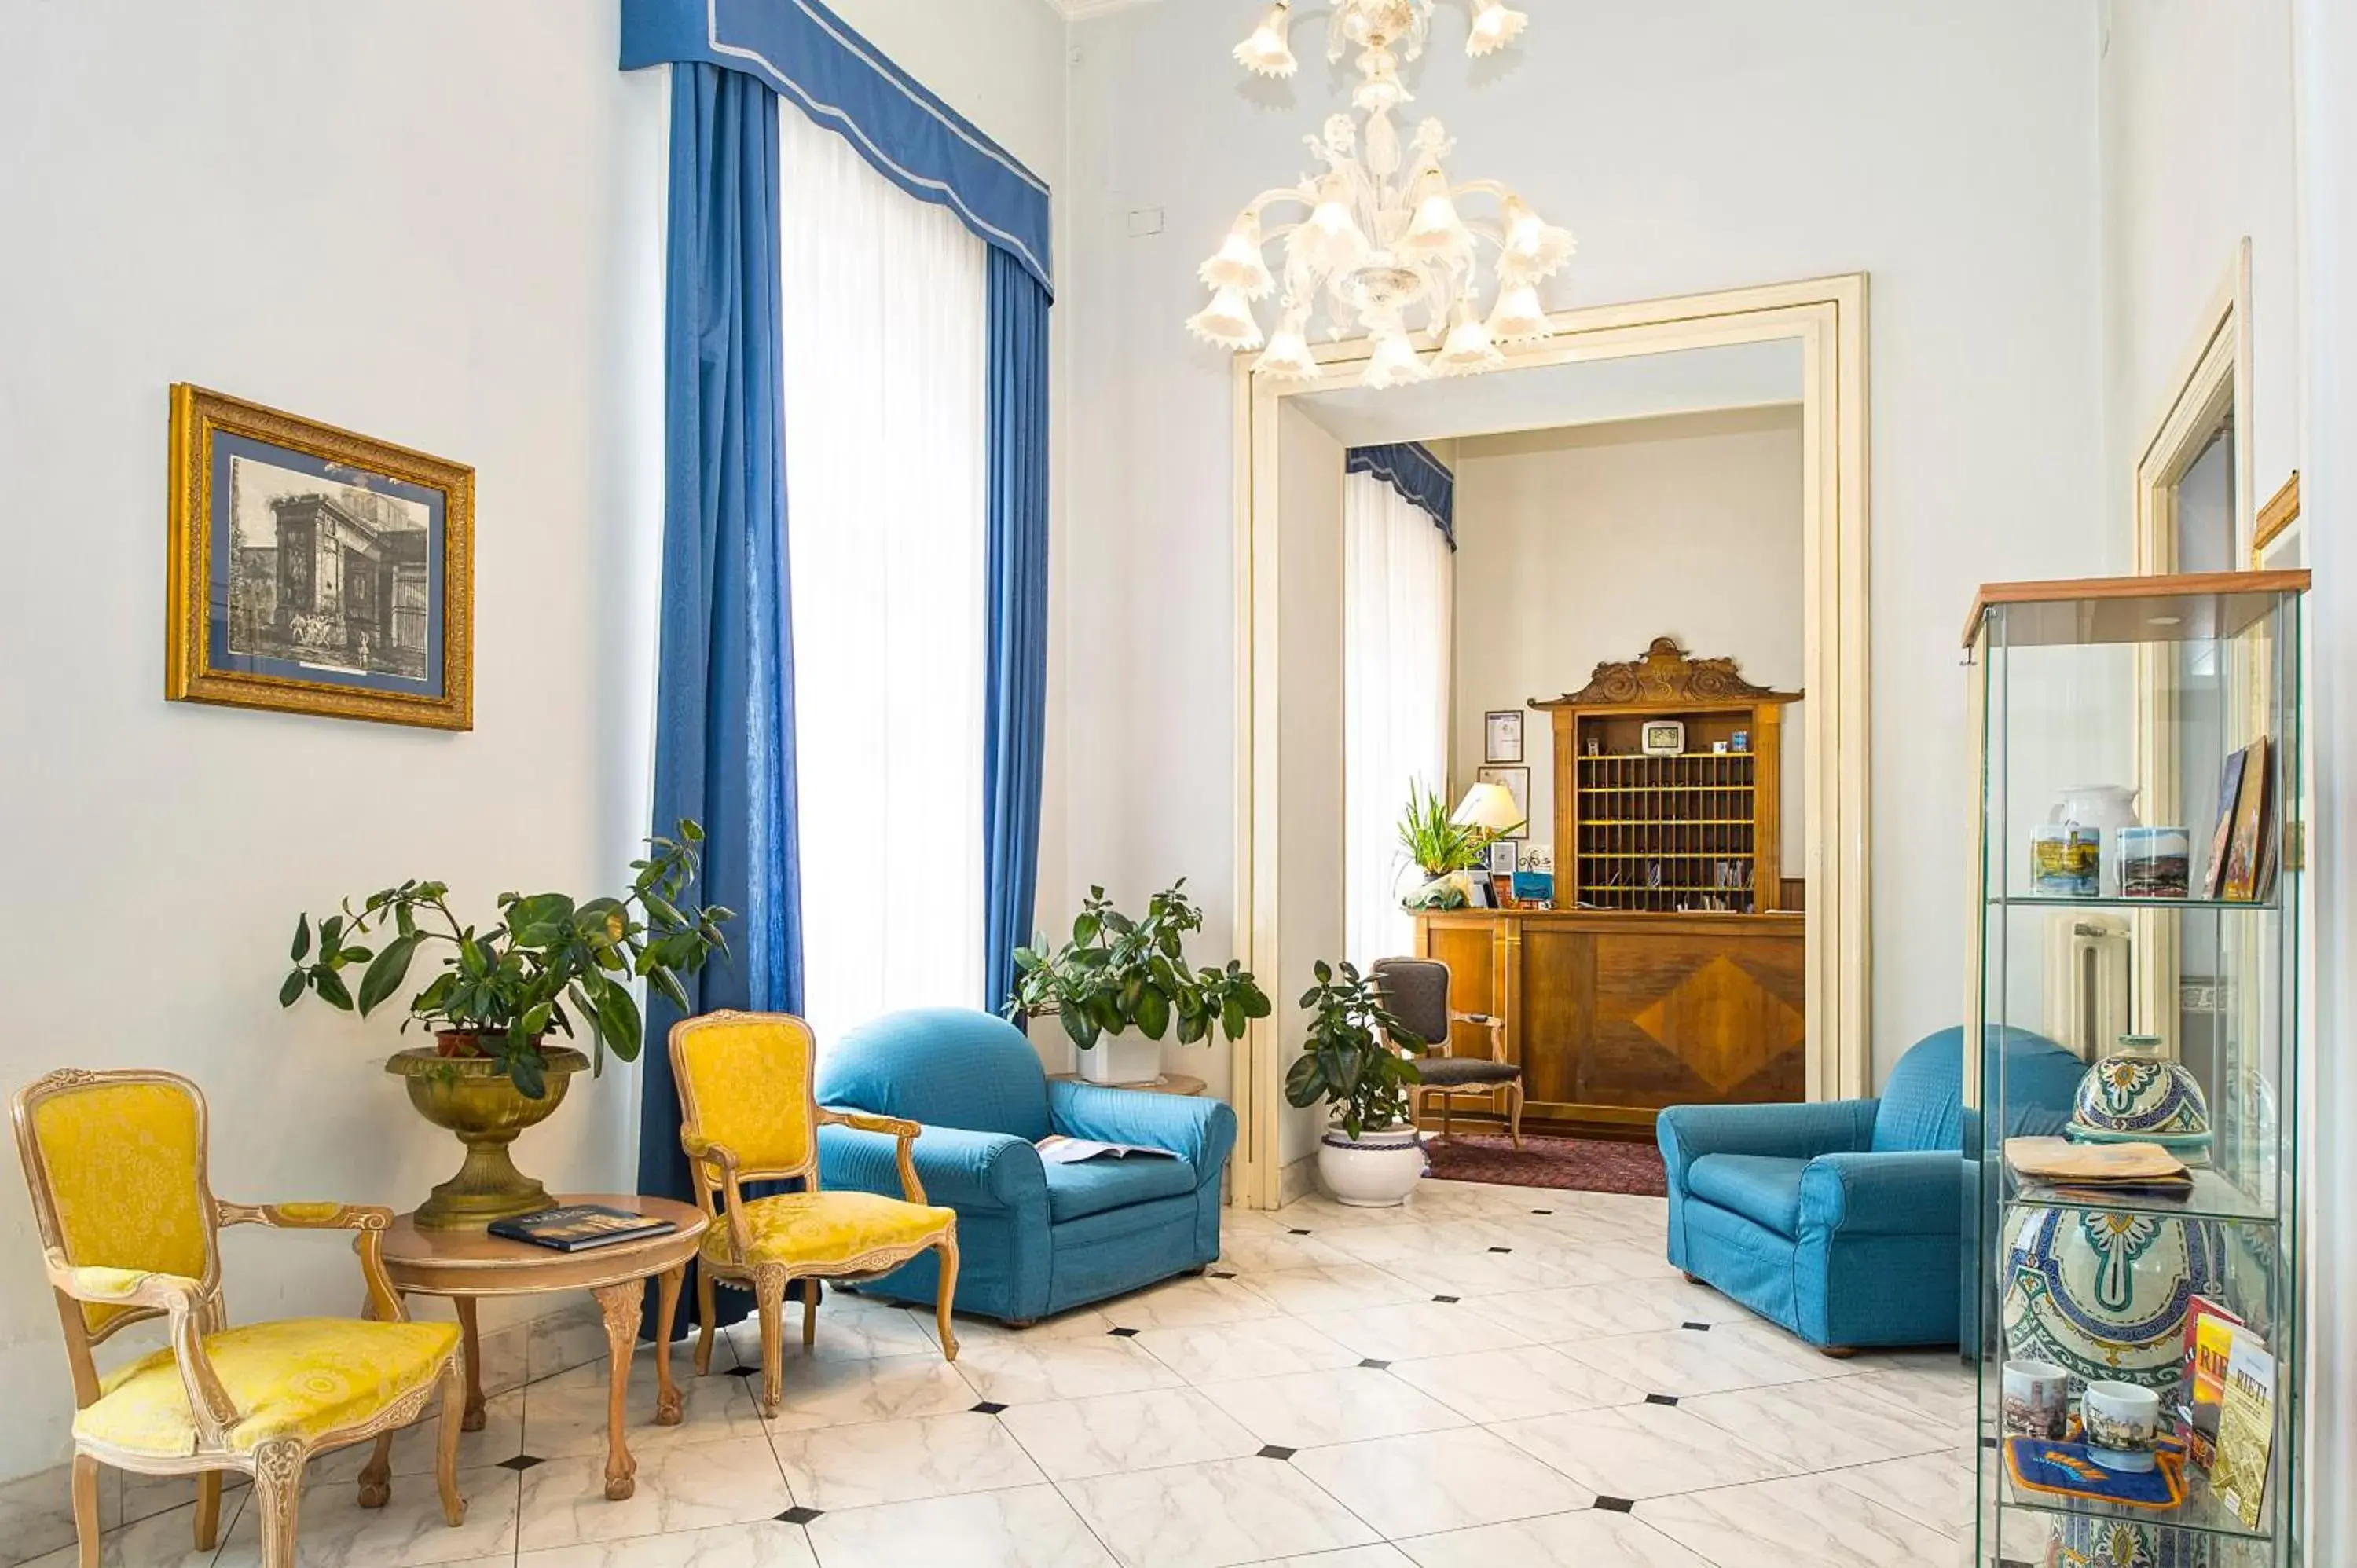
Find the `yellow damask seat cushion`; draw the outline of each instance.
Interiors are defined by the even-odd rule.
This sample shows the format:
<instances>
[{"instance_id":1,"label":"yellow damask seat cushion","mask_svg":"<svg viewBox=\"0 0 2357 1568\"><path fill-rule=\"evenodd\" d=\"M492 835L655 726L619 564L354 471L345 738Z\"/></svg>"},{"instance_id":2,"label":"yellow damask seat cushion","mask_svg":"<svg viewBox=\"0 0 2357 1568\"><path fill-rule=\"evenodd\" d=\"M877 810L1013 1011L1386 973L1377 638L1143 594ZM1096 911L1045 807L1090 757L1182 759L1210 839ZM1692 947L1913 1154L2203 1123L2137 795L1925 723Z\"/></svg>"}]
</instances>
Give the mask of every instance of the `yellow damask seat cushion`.
<instances>
[{"instance_id":1,"label":"yellow damask seat cushion","mask_svg":"<svg viewBox=\"0 0 2357 1568\"><path fill-rule=\"evenodd\" d=\"M363 1423L435 1379L459 1343L458 1326L441 1323L379 1323L348 1319L294 1319L235 1327L203 1337L208 1357L242 1418L226 1433L231 1451L242 1453L276 1439L296 1437L309 1441ZM76 1415L76 1438L145 1454L185 1455L195 1452L199 1442L183 1380L168 1348L116 1369L102 1381L102 1397Z\"/></svg>"},{"instance_id":2,"label":"yellow damask seat cushion","mask_svg":"<svg viewBox=\"0 0 2357 1568\"><path fill-rule=\"evenodd\" d=\"M785 1263L805 1268L842 1264L881 1249L920 1249L954 1231L955 1211L950 1208L913 1204L865 1192L823 1192L778 1195L748 1201L743 1207L752 1242L745 1264ZM702 1253L716 1263L736 1262L726 1219L712 1224L702 1240Z\"/></svg>"}]
</instances>

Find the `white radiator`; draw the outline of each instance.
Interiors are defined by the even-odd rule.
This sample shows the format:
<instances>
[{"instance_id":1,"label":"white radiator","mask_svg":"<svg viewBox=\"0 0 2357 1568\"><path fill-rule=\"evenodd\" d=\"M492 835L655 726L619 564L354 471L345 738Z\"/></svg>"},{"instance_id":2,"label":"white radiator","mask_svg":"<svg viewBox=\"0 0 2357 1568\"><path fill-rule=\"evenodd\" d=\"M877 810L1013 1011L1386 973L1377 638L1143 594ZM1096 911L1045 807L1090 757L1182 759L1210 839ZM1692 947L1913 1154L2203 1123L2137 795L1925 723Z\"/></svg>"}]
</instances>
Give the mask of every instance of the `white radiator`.
<instances>
[{"instance_id":1,"label":"white radiator","mask_svg":"<svg viewBox=\"0 0 2357 1568\"><path fill-rule=\"evenodd\" d=\"M2121 1035L2130 1031L2131 949L2128 922L2114 915L2079 913L2050 916L2044 956L2043 1023L2045 1035L2089 1061L2109 1051Z\"/></svg>"}]
</instances>

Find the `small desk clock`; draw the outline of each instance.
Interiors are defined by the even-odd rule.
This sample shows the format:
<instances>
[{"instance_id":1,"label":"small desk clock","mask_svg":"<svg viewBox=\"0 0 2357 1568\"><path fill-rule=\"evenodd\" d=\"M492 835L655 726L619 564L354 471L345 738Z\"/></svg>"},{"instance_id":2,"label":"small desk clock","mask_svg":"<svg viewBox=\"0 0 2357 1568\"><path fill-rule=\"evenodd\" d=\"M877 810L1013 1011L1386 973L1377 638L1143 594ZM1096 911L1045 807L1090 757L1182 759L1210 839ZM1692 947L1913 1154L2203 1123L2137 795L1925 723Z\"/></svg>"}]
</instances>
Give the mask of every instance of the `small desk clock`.
<instances>
[{"instance_id":1,"label":"small desk clock","mask_svg":"<svg viewBox=\"0 0 2357 1568\"><path fill-rule=\"evenodd\" d=\"M1683 753L1685 746L1685 725L1682 720L1647 720L1642 726L1641 748L1645 756L1675 756Z\"/></svg>"}]
</instances>

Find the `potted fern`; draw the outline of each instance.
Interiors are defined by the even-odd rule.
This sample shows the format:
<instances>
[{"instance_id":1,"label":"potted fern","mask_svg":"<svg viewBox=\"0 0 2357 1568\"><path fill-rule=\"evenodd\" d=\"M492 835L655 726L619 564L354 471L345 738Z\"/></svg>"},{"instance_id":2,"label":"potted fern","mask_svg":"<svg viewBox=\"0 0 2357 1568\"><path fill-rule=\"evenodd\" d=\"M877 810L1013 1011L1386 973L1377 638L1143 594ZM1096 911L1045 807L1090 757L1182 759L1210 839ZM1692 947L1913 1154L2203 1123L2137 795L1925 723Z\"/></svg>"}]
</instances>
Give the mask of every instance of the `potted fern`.
<instances>
[{"instance_id":1,"label":"potted fern","mask_svg":"<svg viewBox=\"0 0 2357 1568\"><path fill-rule=\"evenodd\" d=\"M1320 1180L1337 1201L1353 1207L1396 1207L1404 1203L1424 1173L1426 1159L1409 1106L1409 1088L1422 1078L1411 1053L1420 1053L1426 1045L1387 1010L1379 985L1346 961L1337 968L1320 960L1312 970L1316 983L1300 999L1310 1017L1305 1051L1287 1072L1285 1088L1288 1103L1306 1109L1324 1102L1333 1108L1332 1122L1321 1138L1317 1155Z\"/></svg>"},{"instance_id":2,"label":"potted fern","mask_svg":"<svg viewBox=\"0 0 2357 1568\"><path fill-rule=\"evenodd\" d=\"M1081 1075L1090 1082L1112 1085L1150 1083L1160 1076L1160 1040L1173 1032L1181 1045L1204 1041L1216 1030L1232 1042L1242 1036L1249 1020L1268 1016L1273 1006L1252 975L1232 959L1222 968L1190 969L1183 953L1183 937L1203 925L1201 910L1184 895L1184 878L1150 899L1143 917L1130 917L1113 908L1101 886L1093 886L1073 924L1071 940L1050 954L1043 940L1016 952L1017 983L1006 1007L1008 1017L1055 1015L1080 1053Z\"/></svg>"}]
</instances>

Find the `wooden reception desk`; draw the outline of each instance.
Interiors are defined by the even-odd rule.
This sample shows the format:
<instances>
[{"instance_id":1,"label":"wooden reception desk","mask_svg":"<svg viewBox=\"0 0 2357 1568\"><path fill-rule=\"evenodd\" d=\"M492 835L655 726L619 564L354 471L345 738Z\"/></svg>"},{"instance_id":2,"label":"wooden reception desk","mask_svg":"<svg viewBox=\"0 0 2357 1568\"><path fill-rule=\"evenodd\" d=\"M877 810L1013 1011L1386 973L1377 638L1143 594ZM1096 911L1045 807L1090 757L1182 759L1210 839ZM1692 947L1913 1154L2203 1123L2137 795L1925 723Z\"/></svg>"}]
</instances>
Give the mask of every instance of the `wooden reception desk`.
<instances>
[{"instance_id":1,"label":"wooden reception desk","mask_svg":"<svg viewBox=\"0 0 2357 1568\"><path fill-rule=\"evenodd\" d=\"M1525 1128L1648 1136L1657 1110L1676 1103L1804 1099L1805 975L1803 916L1469 908L1418 915L1417 951L1449 965L1453 1010L1503 1017L1508 1055L1524 1068ZM1458 1023L1451 1042L1453 1055L1487 1056L1486 1030ZM1468 1099L1455 1115L1458 1122L1483 1120Z\"/></svg>"}]
</instances>

